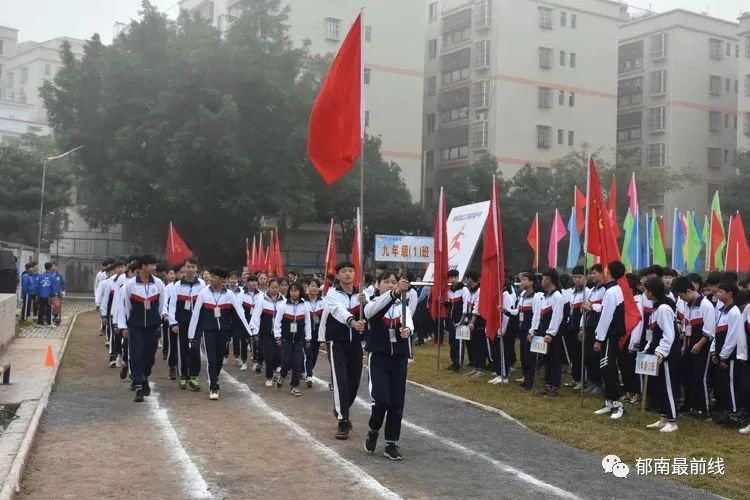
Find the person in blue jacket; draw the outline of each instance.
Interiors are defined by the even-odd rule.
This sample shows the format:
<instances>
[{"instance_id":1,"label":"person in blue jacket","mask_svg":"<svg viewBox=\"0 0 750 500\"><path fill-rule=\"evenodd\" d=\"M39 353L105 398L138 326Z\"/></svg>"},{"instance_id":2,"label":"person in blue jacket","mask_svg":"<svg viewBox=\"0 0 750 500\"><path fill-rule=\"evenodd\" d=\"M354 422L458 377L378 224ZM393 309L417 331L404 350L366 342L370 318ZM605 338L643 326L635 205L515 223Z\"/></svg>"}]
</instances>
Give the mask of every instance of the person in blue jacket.
<instances>
[{"instance_id":1,"label":"person in blue jacket","mask_svg":"<svg viewBox=\"0 0 750 500\"><path fill-rule=\"evenodd\" d=\"M58 296L59 292L59 286L55 274L51 271L52 267L52 263L48 262L44 264L45 272L38 276L37 281L37 285L39 301L39 306L37 323L40 325L51 325L51 314L50 299Z\"/></svg>"},{"instance_id":2,"label":"person in blue jacket","mask_svg":"<svg viewBox=\"0 0 750 500\"><path fill-rule=\"evenodd\" d=\"M54 274L58 285L58 294L60 301L60 307L57 312L53 311L53 320L56 325L59 325L61 322L61 302L65 295L67 288L67 284L63 275L59 273L58 266L57 262L52 262L51 272Z\"/></svg>"},{"instance_id":3,"label":"person in blue jacket","mask_svg":"<svg viewBox=\"0 0 750 500\"><path fill-rule=\"evenodd\" d=\"M22 297L21 320L22 322L26 322L31 318L34 304L37 298L37 267L36 263L32 262L25 265L25 271L22 276Z\"/></svg>"}]
</instances>

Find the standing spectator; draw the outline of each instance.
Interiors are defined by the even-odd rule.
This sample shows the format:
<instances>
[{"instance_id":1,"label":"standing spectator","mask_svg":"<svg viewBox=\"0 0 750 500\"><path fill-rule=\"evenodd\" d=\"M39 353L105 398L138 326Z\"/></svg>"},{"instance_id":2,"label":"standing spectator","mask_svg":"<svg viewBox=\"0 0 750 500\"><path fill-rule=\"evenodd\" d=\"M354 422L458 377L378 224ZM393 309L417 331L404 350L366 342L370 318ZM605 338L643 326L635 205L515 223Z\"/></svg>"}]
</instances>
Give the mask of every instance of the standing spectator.
<instances>
[{"instance_id":1,"label":"standing spectator","mask_svg":"<svg viewBox=\"0 0 750 500\"><path fill-rule=\"evenodd\" d=\"M63 275L59 271L57 262L52 263L51 271L54 275L57 282L58 296L56 299L56 307L52 307L54 325L59 325L61 322L61 313L62 297L64 299L67 288L67 284Z\"/></svg>"},{"instance_id":2,"label":"standing spectator","mask_svg":"<svg viewBox=\"0 0 750 500\"><path fill-rule=\"evenodd\" d=\"M22 276L22 297L21 320L23 322L31 321L30 319L33 312L33 305L37 298L37 288L36 273L37 269L36 264L32 262L25 265L25 270Z\"/></svg>"},{"instance_id":3,"label":"standing spectator","mask_svg":"<svg viewBox=\"0 0 750 500\"><path fill-rule=\"evenodd\" d=\"M51 325L51 314L50 299L57 297L59 292L58 283L55 274L51 271L52 267L51 261L44 264L45 272L40 275L37 280L38 288L39 306L37 323L40 325Z\"/></svg>"}]
</instances>

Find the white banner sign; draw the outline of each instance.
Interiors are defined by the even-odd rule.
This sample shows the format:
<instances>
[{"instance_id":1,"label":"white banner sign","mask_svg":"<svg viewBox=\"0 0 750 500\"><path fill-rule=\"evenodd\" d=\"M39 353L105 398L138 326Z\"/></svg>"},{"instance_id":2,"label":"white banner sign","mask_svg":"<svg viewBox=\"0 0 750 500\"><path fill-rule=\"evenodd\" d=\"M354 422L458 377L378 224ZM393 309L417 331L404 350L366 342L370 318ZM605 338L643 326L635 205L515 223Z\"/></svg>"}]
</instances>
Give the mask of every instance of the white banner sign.
<instances>
[{"instance_id":1,"label":"white banner sign","mask_svg":"<svg viewBox=\"0 0 750 500\"><path fill-rule=\"evenodd\" d=\"M457 269L459 273L459 279L462 279L475 252L478 242L481 237L489 211L489 201L453 208L450 213L447 221L448 259L449 269ZM434 267L432 262L428 267L422 281L432 282L434 277Z\"/></svg>"},{"instance_id":2,"label":"white banner sign","mask_svg":"<svg viewBox=\"0 0 750 500\"><path fill-rule=\"evenodd\" d=\"M530 351L535 353L542 354L547 354L548 344L544 340L544 336L534 336L531 343L530 347Z\"/></svg>"},{"instance_id":3,"label":"white banner sign","mask_svg":"<svg viewBox=\"0 0 750 500\"><path fill-rule=\"evenodd\" d=\"M636 362L635 373L644 375L653 376L658 376L658 359L656 355L654 355L643 353L638 353L636 358Z\"/></svg>"},{"instance_id":4,"label":"white banner sign","mask_svg":"<svg viewBox=\"0 0 750 500\"><path fill-rule=\"evenodd\" d=\"M431 263L433 260L433 237L390 235L375 235L375 260L381 262L420 263Z\"/></svg>"}]
</instances>

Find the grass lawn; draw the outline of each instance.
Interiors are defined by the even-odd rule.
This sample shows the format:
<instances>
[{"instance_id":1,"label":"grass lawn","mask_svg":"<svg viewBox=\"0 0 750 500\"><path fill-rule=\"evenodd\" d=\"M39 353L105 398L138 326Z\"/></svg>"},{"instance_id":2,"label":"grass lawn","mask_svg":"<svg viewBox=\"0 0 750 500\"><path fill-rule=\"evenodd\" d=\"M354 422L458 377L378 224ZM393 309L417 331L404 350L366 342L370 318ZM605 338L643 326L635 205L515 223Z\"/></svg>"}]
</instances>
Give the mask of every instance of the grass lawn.
<instances>
[{"instance_id":1,"label":"grass lawn","mask_svg":"<svg viewBox=\"0 0 750 500\"><path fill-rule=\"evenodd\" d=\"M609 454L617 455L634 470L636 458L666 458L670 460L675 457L702 458L720 457L724 459L725 475L668 476L668 480L674 480L730 498L750 498L750 436L739 434L736 429L726 429L709 422L703 422L687 417L678 419L679 431L669 434L646 429L645 425L658 420L658 414L646 412L642 418L638 407L626 403L626 414L620 421L613 421L607 416L595 416L592 412L601 407L602 401L599 397L586 396L581 408L580 393L561 387L561 396L556 400L532 396L513 381L520 376L518 369L514 372L509 385L490 385L486 382L495 374L472 378L443 370L449 364L449 350L446 344L441 349L441 370L437 371L437 347L431 344L414 348L415 360L409 367L409 379L504 411L531 429L570 445L603 457ZM542 380L537 380L537 387L542 387ZM563 381L567 381L570 376L564 375Z\"/></svg>"}]
</instances>

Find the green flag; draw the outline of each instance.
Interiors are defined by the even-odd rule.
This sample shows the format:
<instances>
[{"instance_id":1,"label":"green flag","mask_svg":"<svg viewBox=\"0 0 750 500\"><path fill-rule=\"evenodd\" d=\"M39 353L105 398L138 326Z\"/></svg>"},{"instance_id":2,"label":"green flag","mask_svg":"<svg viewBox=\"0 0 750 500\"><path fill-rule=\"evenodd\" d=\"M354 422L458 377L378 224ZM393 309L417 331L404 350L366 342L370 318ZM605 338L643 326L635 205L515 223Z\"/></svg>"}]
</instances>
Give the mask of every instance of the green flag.
<instances>
[{"instance_id":1,"label":"green flag","mask_svg":"<svg viewBox=\"0 0 750 500\"><path fill-rule=\"evenodd\" d=\"M694 212L686 214L687 224L687 270L691 272L696 272L696 264L701 251L701 238L697 231L696 224L694 220L695 216Z\"/></svg>"},{"instance_id":2,"label":"green flag","mask_svg":"<svg viewBox=\"0 0 750 500\"><path fill-rule=\"evenodd\" d=\"M633 236L634 220L629 210L623 223L624 235L623 245L621 254L622 262L625 266L627 271L630 272L633 270L633 264L629 257L629 251Z\"/></svg>"},{"instance_id":3,"label":"green flag","mask_svg":"<svg viewBox=\"0 0 750 500\"><path fill-rule=\"evenodd\" d=\"M713 253L713 262L717 270L725 270L724 259L724 251L726 244L726 234L724 229L720 205L719 194L718 189L714 195L711 206L711 210L712 214L710 242L711 247L709 251Z\"/></svg>"},{"instance_id":4,"label":"green flag","mask_svg":"<svg viewBox=\"0 0 750 500\"><path fill-rule=\"evenodd\" d=\"M651 222L651 237L652 263L663 267L667 266L666 254L660 231L658 218L654 216Z\"/></svg>"}]
</instances>

